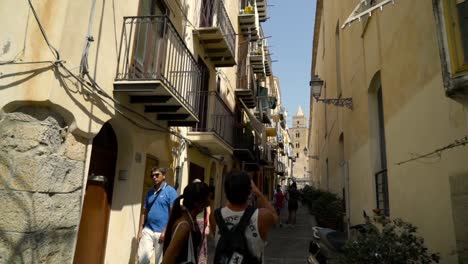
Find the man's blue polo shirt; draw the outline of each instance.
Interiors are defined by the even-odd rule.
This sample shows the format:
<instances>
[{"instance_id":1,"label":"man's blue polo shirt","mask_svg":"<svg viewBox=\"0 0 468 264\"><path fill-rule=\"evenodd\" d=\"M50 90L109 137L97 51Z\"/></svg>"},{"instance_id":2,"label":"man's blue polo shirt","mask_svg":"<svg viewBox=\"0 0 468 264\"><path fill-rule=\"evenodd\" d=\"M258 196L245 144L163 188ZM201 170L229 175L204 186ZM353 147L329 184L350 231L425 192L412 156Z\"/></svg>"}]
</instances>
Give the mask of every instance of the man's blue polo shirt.
<instances>
[{"instance_id":1,"label":"man's blue polo shirt","mask_svg":"<svg viewBox=\"0 0 468 264\"><path fill-rule=\"evenodd\" d=\"M173 204L178 195L175 189L171 186L164 182L162 187L158 191L153 188L147 194L144 205L144 208L148 210L148 218L146 222L145 227L150 229L154 232L162 232L168 223L170 208ZM152 204L151 208L147 208ZM154 198L156 200L153 204Z\"/></svg>"}]
</instances>

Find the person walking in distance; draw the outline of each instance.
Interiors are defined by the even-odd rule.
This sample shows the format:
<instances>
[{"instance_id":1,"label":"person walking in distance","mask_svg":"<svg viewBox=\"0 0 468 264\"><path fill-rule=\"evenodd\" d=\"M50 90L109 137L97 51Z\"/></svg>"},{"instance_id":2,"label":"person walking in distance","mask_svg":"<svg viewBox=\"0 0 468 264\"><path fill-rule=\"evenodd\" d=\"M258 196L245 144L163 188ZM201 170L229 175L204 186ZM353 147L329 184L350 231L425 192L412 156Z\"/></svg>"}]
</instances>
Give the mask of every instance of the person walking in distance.
<instances>
[{"instance_id":1,"label":"person walking in distance","mask_svg":"<svg viewBox=\"0 0 468 264\"><path fill-rule=\"evenodd\" d=\"M300 194L298 190L297 191L297 186L295 182L294 181L288 189L286 197L288 202L288 224L292 226L293 227L295 227L296 221L296 215L298 208L298 202L300 198Z\"/></svg>"},{"instance_id":2,"label":"person walking in distance","mask_svg":"<svg viewBox=\"0 0 468 264\"><path fill-rule=\"evenodd\" d=\"M196 221L196 216L204 211L210 202L210 191L207 184L200 182L193 182L184 189L183 194L176 199L174 203L166 230L166 237L164 243L164 255L162 264L173 264L186 263L195 264L199 263L198 258L203 237L203 233Z\"/></svg>"},{"instance_id":3,"label":"person walking in distance","mask_svg":"<svg viewBox=\"0 0 468 264\"><path fill-rule=\"evenodd\" d=\"M275 209L277 214L279 218L279 224L280 228L282 226L281 219L281 212L284 205L285 196L282 191L280 185L277 185L276 192L274 198Z\"/></svg>"},{"instance_id":4,"label":"person walking in distance","mask_svg":"<svg viewBox=\"0 0 468 264\"><path fill-rule=\"evenodd\" d=\"M153 252L155 256L155 263L160 264L162 260L163 246L165 235L165 231L168 221L172 205L177 197L178 195L175 189L167 184L165 180L167 172L166 168L155 168L157 167L151 169L151 177L154 183L154 188L148 191L144 203L143 212L140 219L140 224L138 234L138 240L139 244L138 249L138 258L139 264L145 264L150 263L150 258Z\"/></svg>"},{"instance_id":5,"label":"person walking in distance","mask_svg":"<svg viewBox=\"0 0 468 264\"><path fill-rule=\"evenodd\" d=\"M268 200L255 185L246 172L240 171L234 171L226 175L224 186L226 197L228 201L225 207L216 209L214 213L210 216L210 225L211 231L215 236L215 249L214 264L243 264L247 263L251 264L262 263L263 259L265 243L269 232L278 220L275 210ZM251 192L257 197L258 209L248 205L248 198Z\"/></svg>"}]
</instances>

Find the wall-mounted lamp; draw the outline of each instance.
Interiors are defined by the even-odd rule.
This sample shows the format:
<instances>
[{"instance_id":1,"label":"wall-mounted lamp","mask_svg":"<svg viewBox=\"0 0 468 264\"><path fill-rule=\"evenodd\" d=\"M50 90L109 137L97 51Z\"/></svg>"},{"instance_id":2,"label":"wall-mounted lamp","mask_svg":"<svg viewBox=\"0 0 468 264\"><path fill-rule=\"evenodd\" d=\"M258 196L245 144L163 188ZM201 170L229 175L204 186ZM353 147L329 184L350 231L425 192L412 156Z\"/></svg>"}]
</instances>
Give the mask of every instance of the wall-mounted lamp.
<instances>
[{"instance_id":1,"label":"wall-mounted lamp","mask_svg":"<svg viewBox=\"0 0 468 264\"><path fill-rule=\"evenodd\" d=\"M348 98L328 99L319 99L321 96L322 89L324 84L324 81L320 79L318 75L314 75L311 81L310 82L310 86L312 91L312 95L316 100L318 102L322 102L328 104L332 104L336 106L345 107L346 107L352 110L353 108L353 103L352 98Z\"/></svg>"},{"instance_id":2,"label":"wall-mounted lamp","mask_svg":"<svg viewBox=\"0 0 468 264\"><path fill-rule=\"evenodd\" d=\"M317 160L319 160L319 156L317 155L310 155L309 157L308 152L308 151L307 147L304 147L303 151L305 156L312 159Z\"/></svg>"}]
</instances>

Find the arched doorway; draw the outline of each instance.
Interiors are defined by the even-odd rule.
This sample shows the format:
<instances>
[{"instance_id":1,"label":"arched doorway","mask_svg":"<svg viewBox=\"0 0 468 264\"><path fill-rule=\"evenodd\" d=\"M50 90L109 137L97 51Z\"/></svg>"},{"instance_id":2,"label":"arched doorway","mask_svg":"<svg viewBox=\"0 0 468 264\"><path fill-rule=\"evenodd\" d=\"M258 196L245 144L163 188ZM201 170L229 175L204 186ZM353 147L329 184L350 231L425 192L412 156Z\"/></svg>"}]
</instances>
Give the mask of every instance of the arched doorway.
<instances>
[{"instance_id":1,"label":"arched doorway","mask_svg":"<svg viewBox=\"0 0 468 264\"><path fill-rule=\"evenodd\" d=\"M107 122L93 140L93 145L85 194L79 229L78 238L74 260L74 263L102 263L104 262L108 225L111 205L117 155L117 138L110 124Z\"/></svg>"}]
</instances>

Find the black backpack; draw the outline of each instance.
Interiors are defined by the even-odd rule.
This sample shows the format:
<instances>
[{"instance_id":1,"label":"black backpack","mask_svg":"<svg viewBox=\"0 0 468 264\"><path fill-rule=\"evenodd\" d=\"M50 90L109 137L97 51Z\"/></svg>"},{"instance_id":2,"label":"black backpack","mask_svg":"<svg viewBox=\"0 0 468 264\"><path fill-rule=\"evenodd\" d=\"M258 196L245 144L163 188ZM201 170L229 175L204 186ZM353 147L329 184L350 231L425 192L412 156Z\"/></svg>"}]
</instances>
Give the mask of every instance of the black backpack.
<instances>
[{"instance_id":1,"label":"black backpack","mask_svg":"<svg viewBox=\"0 0 468 264\"><path fill-rule=\"evenodd\" d=\"M250 251L248 247L247 240L245 236L245 230L249 223L252 216L256 209L251 206L247 207L238 224L231 230L229 230L221 214L221 208L216 209L214 214L217 226L219 228L220 238L217 244L215 252L214 264L260 264L261 260L257 259Z\"/></svg>"}]
</instances>

